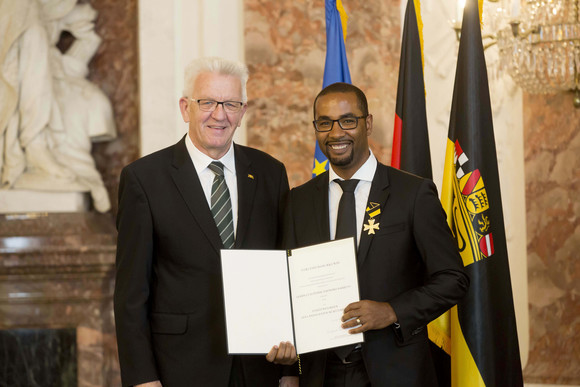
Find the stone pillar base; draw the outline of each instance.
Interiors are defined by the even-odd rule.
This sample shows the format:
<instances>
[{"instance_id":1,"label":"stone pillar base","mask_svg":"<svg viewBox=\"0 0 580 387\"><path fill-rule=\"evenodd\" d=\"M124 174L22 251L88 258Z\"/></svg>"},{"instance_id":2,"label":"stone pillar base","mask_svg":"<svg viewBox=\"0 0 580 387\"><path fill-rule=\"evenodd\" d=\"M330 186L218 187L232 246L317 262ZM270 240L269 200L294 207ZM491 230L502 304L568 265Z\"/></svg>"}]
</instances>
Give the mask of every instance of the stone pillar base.
<instances>
[{"instance_id":1,"label":"stone pillar base","mask_svg":"<svg viewBox=\"0 0 580 387\"><path fill-rule=\"evenodd\" d=\"M82 213L0 215L0 312L0 330L19 331L23 329L42 330L71 330L76 337L76 363L78 387L105 387L121 385L113 315L113 298L116 233L111 215L86 212ZM28 369L10 377L18 377L19 385L33 385L29 378L33 369ZM22 364L17 364L9 371L22 371ZM58 353L59 349L49 347L42 350ZM49 385L47 381L35 380L40 385ZM35 364L25 363L25 368ZM43 345L41 340L34 345Z\"/></svg>"}]
</instances>

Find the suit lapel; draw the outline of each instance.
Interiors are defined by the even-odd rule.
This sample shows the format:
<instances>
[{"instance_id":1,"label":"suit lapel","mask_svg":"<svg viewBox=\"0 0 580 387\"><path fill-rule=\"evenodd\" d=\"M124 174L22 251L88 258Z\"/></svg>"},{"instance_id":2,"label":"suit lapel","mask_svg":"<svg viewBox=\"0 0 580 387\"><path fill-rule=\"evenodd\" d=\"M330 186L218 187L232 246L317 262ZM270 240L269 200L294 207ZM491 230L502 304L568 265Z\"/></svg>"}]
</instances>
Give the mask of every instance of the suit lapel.
<instances>
[{"instance_id":1,"label":"suit lapel","mask_svg":"<svg viewBox=\"0 0 580 387\"><path fill-rule=\"evenodd\" d=\"M171 176L188 208L203 232L218 254L223 245L206 199L198 176L187 150L185 143L185 136L181 141L176 144L174 148L174 156L172 164Z\"/></svg>"},{"instance_id":2,"label":"suit lapel","mask_svg":"<svg viewBox=\"0 0 580 387\"><path fill-rule=\"evenodd\" d=\"M329 212L329 175L328 171L318 177L315 183L316 192L312 201L313 207L311 213L316 217L317 231L321 238L321 241L330 241ZM323 211L318 210L323 208Z\"/></svg>"},{"instance_id":3,"label":"suit lapel","mask_svg":"<svg viewBox=\"0 0 580 387\"><path fill-rule=\"evenodd\" d=\"M364 230L364 225L379 224L380 228L381 219L385 217L384 212L385 206L390 192L389 187L387 168L383 165L379 163L376 170L371 187L364 218L363 226L363 230L361 234L361 238L358 251L358 265L362 266L367 256L368 251L373 240L374 235L370 229ZM375 212L380 209L380 213ZM371 217L375 221L371 222Z\"/></svg>"},{"instance_id":4,"label":"suit lapel","mask_svg":"<svg viewBox=\"0 0 580 387\"><path fill-rule=\"evenodd\" d=\"M251 212L254 200L257 181L258 178L268 178L264 176L257 176L251 167L251 162L240 146L234 144L238 195L238 214L236 238L234 248L241 248L248 227L247 226L251 216Z\"/></svg>"}]
</instances>

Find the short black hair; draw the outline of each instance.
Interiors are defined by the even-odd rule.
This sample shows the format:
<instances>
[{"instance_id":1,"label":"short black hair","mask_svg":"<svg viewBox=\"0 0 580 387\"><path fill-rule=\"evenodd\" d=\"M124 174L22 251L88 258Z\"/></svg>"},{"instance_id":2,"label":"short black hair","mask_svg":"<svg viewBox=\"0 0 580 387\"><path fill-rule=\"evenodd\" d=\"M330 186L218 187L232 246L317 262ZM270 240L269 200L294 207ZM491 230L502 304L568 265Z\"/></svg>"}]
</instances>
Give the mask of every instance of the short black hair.
<instances>
[{"instance_id":1,"label":"short black hair","mask_svg":"<svg viewBox=\"0 0 580 387\"><path fill-rule=\"evenodd\" d=\"M357 87L348 83L338 82L330 85L321 90L315 99L313 106L313 115L316 120L316 104L319 98L322 96L334 93L353 93L357 96L358 105L364 116L368 115L368 103L365 95L363 91Z\"/></svg>"}]
</instances>

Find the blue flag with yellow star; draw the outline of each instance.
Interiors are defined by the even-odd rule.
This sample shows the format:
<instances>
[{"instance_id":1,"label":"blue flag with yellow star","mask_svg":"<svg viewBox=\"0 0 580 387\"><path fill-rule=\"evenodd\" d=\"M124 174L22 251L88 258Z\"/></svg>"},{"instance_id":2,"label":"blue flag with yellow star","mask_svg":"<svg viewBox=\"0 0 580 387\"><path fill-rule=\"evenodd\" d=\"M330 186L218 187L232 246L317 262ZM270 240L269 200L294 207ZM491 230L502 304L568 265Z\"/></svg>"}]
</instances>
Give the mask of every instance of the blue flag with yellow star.
<instances>
[{"instance_id":1,"label":"blue flag with yellow star","mask_svg":"<svg viewBox=\"0 0 580 387\"><path fill-rule=\"evenodd\" d=\"M351 83L350 74L346 54L345 43L347 28L347 16L342 4L341 0L325 0L326 28L326 54L325 67L322 88L337 82ZM312 176L313 177L328 170L328 161L316 142Z\"/></svg>"}]
</instances>

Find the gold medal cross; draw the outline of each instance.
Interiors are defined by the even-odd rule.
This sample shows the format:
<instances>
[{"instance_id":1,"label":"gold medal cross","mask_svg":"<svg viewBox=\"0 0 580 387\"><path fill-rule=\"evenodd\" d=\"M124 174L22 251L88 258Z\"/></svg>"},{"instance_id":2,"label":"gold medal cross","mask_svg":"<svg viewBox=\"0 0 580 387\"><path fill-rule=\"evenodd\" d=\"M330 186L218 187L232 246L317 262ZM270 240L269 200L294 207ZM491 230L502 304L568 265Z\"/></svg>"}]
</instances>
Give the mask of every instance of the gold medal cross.
<instances>
[{"instance_id":1,"label":"gold medal cross","mask_svg":"<svg viewBox=\"0 0 580 387\"><path fill-rule=\"evenodd\" d=\"M379 224L381 223L376 223L375 225L375 219L369 219L368 224L364 224L364 230L362 231L368 231L368 235L373 235L375 234L375 230L379 230Z\"/></svg>"}]
</instances>

